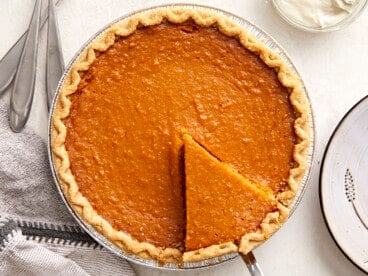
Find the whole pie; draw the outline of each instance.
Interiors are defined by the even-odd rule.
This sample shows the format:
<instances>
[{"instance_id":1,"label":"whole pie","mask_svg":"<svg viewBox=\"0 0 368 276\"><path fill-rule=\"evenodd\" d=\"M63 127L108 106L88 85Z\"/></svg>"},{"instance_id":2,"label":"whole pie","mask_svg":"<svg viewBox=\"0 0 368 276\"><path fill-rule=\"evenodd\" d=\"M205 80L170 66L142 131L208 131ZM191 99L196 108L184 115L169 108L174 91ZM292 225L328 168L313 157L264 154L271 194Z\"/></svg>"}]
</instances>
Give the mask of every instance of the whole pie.
<instances>
[{"instance_id":1,"label":"whole pie","mask_svg":"<svg viewBox=\"0 0 368 276\"><path fill-rule=\"evenodd\" d=\"M119 247L138 256L163 262L186 262L202 260L232 252L246 253L263 242L284 223L305 173L309 139L309 106L302 89L301 81L291 71L281 58L245 30L225 17L202 10L164 8L154 11L139 13L114 24L93 41L74 63L63 81L56 103L52 119L52 145L53 159L60 185L69 203L82 218Z\"/></svg>"}]
</instances>

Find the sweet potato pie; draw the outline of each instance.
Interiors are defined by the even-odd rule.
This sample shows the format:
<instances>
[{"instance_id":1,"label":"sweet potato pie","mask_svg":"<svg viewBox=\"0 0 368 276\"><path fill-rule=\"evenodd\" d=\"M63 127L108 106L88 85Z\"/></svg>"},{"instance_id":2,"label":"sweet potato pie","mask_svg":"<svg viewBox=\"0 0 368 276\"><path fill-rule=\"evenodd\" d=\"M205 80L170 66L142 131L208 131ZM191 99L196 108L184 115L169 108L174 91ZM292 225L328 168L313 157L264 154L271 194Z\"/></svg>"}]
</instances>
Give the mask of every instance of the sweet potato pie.
<instances>
[{"instance_id":1,"label":"sweet potato pie","mask_svg":"<svg viewBox=\"0 0 368 276\"><path fill-rule=\"evenodd\" d=\"M117 22L92 41L72 65L61 86L52 118L52 152L59 182L69 203L82 218L119 247L138 256L163 262L188 262L202 260L232 252L246 253L266 240L286 219L305 172L307 153L309 145L308 102L303 92L301 82L282 59L245 30L225 17L202 10L162 8L153 12L143 12Z\"/></svg>"}]
</instances>

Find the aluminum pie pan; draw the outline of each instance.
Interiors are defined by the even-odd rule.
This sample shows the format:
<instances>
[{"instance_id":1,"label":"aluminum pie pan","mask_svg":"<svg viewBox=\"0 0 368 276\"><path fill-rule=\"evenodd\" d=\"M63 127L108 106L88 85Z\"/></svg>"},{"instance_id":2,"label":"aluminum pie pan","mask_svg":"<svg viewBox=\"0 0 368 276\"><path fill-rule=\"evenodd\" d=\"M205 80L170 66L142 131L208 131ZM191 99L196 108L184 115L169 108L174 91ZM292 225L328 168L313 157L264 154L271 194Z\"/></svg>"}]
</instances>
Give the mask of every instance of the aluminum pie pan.
<instances>
[{"instance_id":1,"label":"aluminum pie pan","mask_svg":"<svg viewBox=\"0 0 368 276\"><path fill-rule=\"evenodd\" d=\"M117 22L139 13L157 10L161 8L165 8L178 9L187 8L199 10L203 10L228 17L231 20L247 30L265 44L269 48L279 55L286 63L293 72L302 79L295 66L285 51L270 35L254 24L238 16L223 10L209 6L190 4L173 4L171 5L163 5L146 8L131 12L115 20L104 27L94 34L78 51L71 60L66 69L59 83L50 111L48 130L48 150L49 160L53 178L59 193L67 208L78 223L94 240L107 249L117 255L125 259L134 263L152 268L158 268L163 270L180 271L184 270L202 268L220 264L238 257L239 253L232 253L197 262L188 262L180 264L159 262L155 260L148 260L135 255L120 248L106 238L87 222L77 213L73 209L66 198L59 183L53 158L51 143L52 123L52 119L61 87L70 70L85 49L89 47L93 41L103 34L110 26ZM308 150L307 165L305 174L298 192L295 197L292 203L292 209L290 215L294 212L300 201L306 189L310 175L314 152L315 129L314 125L313 112L310 106L309 122L310 132L310 145ZM302 88L309 105L310 103L309 96L302 80Z\"/></svg>"}]
</instances>

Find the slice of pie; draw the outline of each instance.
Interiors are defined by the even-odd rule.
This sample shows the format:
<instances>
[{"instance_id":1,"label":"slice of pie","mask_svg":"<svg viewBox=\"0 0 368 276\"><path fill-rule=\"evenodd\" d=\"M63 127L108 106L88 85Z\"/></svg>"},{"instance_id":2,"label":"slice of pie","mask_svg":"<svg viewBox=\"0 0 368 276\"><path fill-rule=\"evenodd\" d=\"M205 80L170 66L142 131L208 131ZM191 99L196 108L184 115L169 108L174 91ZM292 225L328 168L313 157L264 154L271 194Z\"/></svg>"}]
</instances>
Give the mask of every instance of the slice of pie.
<instances>
[{"instance_id":1,"label":"slice of pie","mask_svg":"<svg viewBox=\"0 0 368 276\"><path fill-rule=\"evenodd\" d=\"M115 23L93 40L72 65L61 86L52 118L51 144L56 173L60 184L69 203L78 214L107 238L125 251L138 256L163 262L180 262L194 260L206 259L224 254L223 243L229 240L232 251L237 250L235 243L239 243L239 250L245 253L266 240L283 222L304 176L309 145L309 106L299 78L295 76L282 59L254 37L226 17L203 10L163 8L158 10L139 13ZM205 203L196 212L193 198L186 204L185 190L186 180L182 162L182 129L184 129L211 153L229 166L219 166L211 157L200 164L213 185L215 180L228 184L230 188L218 190L218 209L229 199L225 214L238 216L232 223L221 225L220 221L213 221L218 228L207 228L207 234L195 237L193 233L205 228L203 208L215 211L212 201ZM210 196L215 190L204 187L199 191ZM215 246L218 250L202 252L202 247ZM199 180L189 178L189 186L199 184ZM189 232L186 223L187 210L190 219ZM191 175L206 178L198 174L191 170ZM204 225L192 225L201 221ZM277 202L270 200L269 193ZM205 160L205 154L198 157ZM254 199L250 205L249 197ZM262 183L266 188L255 183Z\"/></svg>"},{"instance_id":2,"label":"slice of pie","mask_svg":"<svg viewBox=\"0 0 368 276\"><path fill-rule=\"evenodd\" d=\"M184 257L193 256L199 253L206 254L204 248L210 252L221 249L223 251L233 251L234 247L232 243L238 244L243 235L257 231L264 217L269 213L276 211L276 201L271 189L248 179L238 173L228 165L222 162L212 155L200 145L188 134L183 134L184 143L186 202L186 232L185 245L186 251L195 251L202 249L200 252L193 252Z\"/></svg>"}]
</instances>

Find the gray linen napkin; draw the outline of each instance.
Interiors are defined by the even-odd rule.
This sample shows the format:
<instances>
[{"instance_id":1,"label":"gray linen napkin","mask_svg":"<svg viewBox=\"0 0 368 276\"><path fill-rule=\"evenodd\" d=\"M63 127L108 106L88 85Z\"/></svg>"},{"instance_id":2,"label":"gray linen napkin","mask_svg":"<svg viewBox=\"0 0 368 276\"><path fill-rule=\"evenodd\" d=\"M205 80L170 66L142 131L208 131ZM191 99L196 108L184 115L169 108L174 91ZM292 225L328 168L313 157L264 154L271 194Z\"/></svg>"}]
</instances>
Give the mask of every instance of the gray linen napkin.
<instances>
[{"instance_id":1,"label":"gray linen napkin","mask_svg":"<svg viewBox=\"0 0 368 276\"><path fill-rule=\"evenodd\" d=\"M47 151L45 143L31 129L27 128L21 133L15 134L9 129L7 117L7 105L0 100L0 275L134 275L133 271L127 262L98 245L94 240L79 227L73 218L68 212L57 191L51 175L47 157Z\"/></svg>"}]
</instances>

